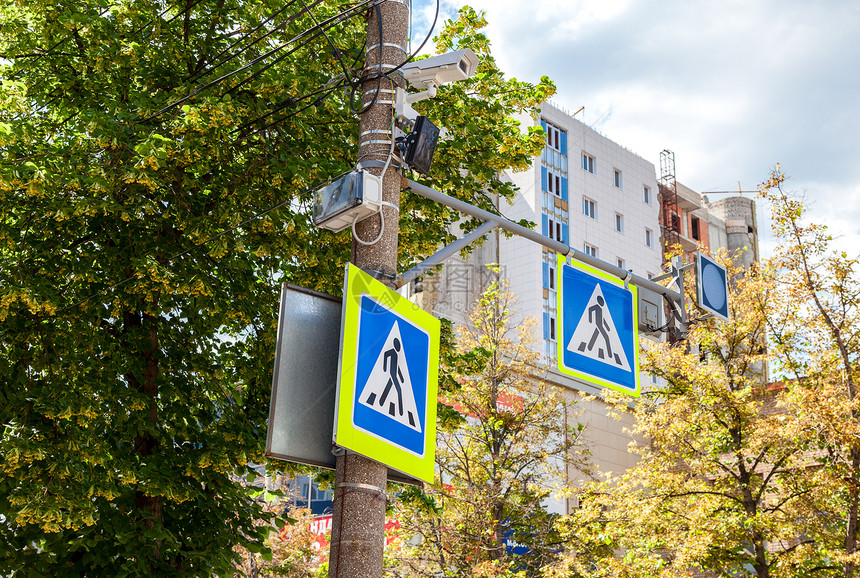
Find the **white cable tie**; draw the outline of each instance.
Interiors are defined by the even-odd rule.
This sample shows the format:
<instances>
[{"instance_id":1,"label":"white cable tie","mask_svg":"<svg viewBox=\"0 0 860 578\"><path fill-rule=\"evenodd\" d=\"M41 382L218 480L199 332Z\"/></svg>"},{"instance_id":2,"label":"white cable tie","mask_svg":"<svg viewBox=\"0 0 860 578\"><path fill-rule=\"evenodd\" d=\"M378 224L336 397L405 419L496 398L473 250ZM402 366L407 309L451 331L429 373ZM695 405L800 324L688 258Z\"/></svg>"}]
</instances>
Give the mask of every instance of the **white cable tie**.
<instances>
[{"instance_id":1,"label":"white cable tie","mask_svg":"<svg viewBox=\"0 0 860 578\"><path fill-rule=\"evenodd\" d=\"M384 201L381 201L381 205L393 209L399 213L399 207L395 205L392 203Z\"/></svg>"},{"instance_id":2,"label":"white cable tie","mask_svg":"<svg viewBox=\"0 0 860 578\"><path fill-rule=\"evenodd\" d=\"M632 278L633 277L632 272L628 270L622 278L622 280L624 284L625 290L629 290L629 282Z\"/></svg>"},{"instance_id":3,"label":"white cable tie","mask_svg":"<svg viewBox=\"0 0 860 578\"><path fill-rule=\"evenodd\" d=\"M382 134L390 136L390 130L386 129L372 129L361 132L359 136L360 138L371 134Z\"/></svg>"},{"instance_id":4,"label":"white cable tie","mask_svg":"<svg viewBox=\"0 0 860 578\"><path fill-rule=\"evenodd\" d=\"M392 105L396 104L395 101L387 99L371 99L371 102L366 103L362 100L363 105L373 104L374 105L379 104L383 104ZM365 93L364 96L367 96L371 93Z\"/></svg>"},{"instance_id":5,"label":"white cable tie","mask_svg":"<svg viewBox=\"0 0 860 578\"><path fill-rule=\"evenodd\" d=\"M380 494L385 494L385 489L373 485L361 483L343 482L335 485L334 489L347 488L363 489L367 490L374 491Z\"/></svg>"},{"instance_id":6,"label":"white cable tie","mask_svg":"<svg viewBox=\"0 0 860 578\"><path fill-rule=\"evenodd\" d=\"M394 48L408 54L408 52L406 48L398 44L386 42L381 44L382 47ZM370 52L380 47L379 42L374 44L366 47L366 52Z\"/></svg>"}]
</instances>

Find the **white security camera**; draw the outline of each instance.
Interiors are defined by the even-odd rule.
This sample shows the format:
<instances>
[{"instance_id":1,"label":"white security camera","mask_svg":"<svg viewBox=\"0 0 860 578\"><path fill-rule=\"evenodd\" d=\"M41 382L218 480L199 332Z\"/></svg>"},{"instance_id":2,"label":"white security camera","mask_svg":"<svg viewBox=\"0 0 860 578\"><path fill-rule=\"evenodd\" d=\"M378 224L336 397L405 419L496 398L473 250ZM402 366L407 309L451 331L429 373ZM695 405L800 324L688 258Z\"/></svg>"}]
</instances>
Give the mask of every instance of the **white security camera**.
<instances>
[{"instance_id":1,"label":"white security camera","mask_svg":"<svg viewBox=\"0 0 860 578\"><path fill-rule=\"evenodd\" d=\"M476 72L479 62L477 55L469 48L460 50L421 60L409 62L402 67L403 76L413 87L421 89L427 88L431 85L437 86L470 78Z\"/></svg>"},{"instance_id":2,"label":"white security camera","mask_svg":"<svg viewBox=\"0 0 860 578\"><path fill-rule=\"evenodd\" d=\"M402 123L414 120L417 115L410 105L428 98L435 98L437 93L437 86L448 83L467 79L474 75L479 65L479 60L476 54L470 49L463 49L437 56L405 64L401 69L404 77L414 88L423 89L420 93L408 94L401 88L396 89L395 105L397 118Z\"/></svg>"}]
</instances>

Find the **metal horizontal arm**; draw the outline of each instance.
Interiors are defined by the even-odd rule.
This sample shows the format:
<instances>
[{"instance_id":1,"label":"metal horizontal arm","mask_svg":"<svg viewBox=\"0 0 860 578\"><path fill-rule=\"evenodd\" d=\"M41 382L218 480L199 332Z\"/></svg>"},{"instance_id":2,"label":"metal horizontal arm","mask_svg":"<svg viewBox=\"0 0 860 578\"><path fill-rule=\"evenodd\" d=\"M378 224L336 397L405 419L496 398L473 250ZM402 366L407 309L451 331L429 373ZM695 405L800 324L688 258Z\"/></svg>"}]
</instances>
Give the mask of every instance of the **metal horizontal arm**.
<instances>
[{"instance_id":1,"label":"metal horizontal arm","mask_svg":"<svg viewBox=\"0 0 860 578\"><path fill-rule=\"evenodd\" d=\"M645 288L661 295L671 303L683 306L684 300L683 295L648 279L636 275L629 271L610 264L560 242L513 222L506 218L492 213L413 181L404 179L406 189L428 199L438 202L456 210L495 225L516 235L538 243L557 253L574 258L579 261L587 264L636 286Z\"/></svg>"},{"instance_id":2,"label":"metal horizontal arm","mask_svg":"<svg viewBox=\"0 0 860 578\"><path fill-rule=\"evenodd\" d=\"M441 263L446 259L468 246L492 230L496 228L497 224L492 222L485 222L464 237L441 249L421 263L416 265L397 278L395 282L395 287L399 288L411 282Z\"/></svg>"}]
</instances>

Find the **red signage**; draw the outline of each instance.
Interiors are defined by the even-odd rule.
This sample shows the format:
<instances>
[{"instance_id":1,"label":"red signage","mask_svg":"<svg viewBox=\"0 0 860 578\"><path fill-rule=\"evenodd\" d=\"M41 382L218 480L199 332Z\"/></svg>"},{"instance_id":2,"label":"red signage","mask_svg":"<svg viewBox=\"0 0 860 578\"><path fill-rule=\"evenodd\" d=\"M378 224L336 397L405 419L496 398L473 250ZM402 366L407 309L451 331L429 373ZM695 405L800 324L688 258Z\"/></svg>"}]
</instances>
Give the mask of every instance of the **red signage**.
<instances>
[{"instance_id":1,"label":"red signage","mask_svg":"<svg viewBox=\"0 0 860 578\"><path fill-rule=\"evenodd\" d=\"M497 410L501 412L514 413L520 413L523 408L523 397L503 391L499 393L496 403ZM471 412L466 412L465 408L458 403L452 403L440 396L439 401L452 407L460 413L473 418L479 417Z\"/></svg>"},{"instance_id":2,"label":"red signage","mask_svg":"<svg viewBox=\"0 0 860 578\"><path fill-rule=\"evenodd\" d=\"M309 533L313 536L314 540L312 547L318 552L321 559L327 556L329 548L333 516L327 515L313 518L309 523ZM384 526L386 538L386 546L390 545L394 540L391 531L400 527L399 523L396 519L387 518Z\"/></svg>"}]
</instances>

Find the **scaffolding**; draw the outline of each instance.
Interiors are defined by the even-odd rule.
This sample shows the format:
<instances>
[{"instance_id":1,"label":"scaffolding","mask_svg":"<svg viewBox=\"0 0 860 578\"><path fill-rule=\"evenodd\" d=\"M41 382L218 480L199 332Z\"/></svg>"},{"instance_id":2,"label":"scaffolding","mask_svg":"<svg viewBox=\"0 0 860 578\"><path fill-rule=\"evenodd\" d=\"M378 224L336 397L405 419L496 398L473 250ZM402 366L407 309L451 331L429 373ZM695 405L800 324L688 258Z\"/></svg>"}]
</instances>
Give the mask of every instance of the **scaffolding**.
<instances>
[{"instance_id":1,"label":"scaffolding","mask_svg":"<svg viewBox=\"0 0 860 578\"><path fill-rule=\"evenodd\" d=\"M664 149L660 154L661 175L659 181L661 238L663 259L664 265L671 260L671 254L675 247L679 245L681 240L681 221L678 206L677 184L675 176L675 160L673 151Z\"/></svg>"}]
</instances>

